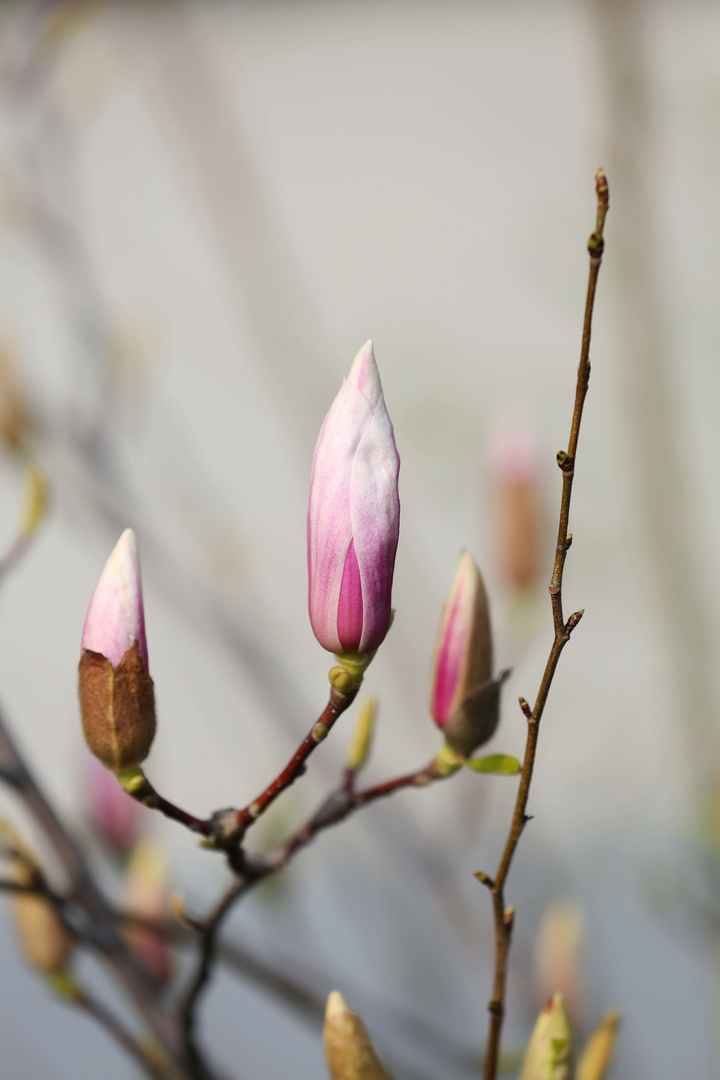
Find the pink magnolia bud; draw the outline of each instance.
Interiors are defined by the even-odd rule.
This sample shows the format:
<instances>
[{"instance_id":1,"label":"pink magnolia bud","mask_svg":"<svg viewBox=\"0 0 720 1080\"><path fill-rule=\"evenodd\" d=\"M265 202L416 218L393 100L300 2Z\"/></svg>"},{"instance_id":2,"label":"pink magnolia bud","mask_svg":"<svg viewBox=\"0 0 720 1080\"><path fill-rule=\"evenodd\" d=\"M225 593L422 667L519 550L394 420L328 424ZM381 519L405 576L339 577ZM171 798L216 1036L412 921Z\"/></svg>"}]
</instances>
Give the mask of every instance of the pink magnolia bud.
<instances>
[{"instance_id":1,"label":"pink magnolia bud","mask_svg":"<svg viewBox=\"0 0 720 1080\"><path fill-rule=\"evenodd\" d=\"M465 550L461 557L443 612L435 648L430 704L431 714L452 750L465 757L491 737L497 726L499 711L499 692L503 677L497 680L492 679L493 656L492 637L487 598L482 578L469 553Z\"/></svg>"},{"instance_id":2,"label":"pink magnolia bud","mask_svg":"<svg viewBox=\"0 0 720 1080\"><path fill-rule=\"evenodd\" d=\"M113 853L122 856L127 854L136 842L141 828L141 807L121 786L114 775L101 765L95 757L87 755L83 762L87 812L93 831L102 844Z\"/></svg>"},{"instance_id":3,"label":"pink magnolia bud","mask_svg":"<svg viewBox=\"0 0 720 1080\"><path fill-rule=\"evenodd\" d=\"M316 637L323 648L335 653L371 653L383 642L391 622L391 590L399 527L398 473L400 464L371 341L367 342L356 356L349 372L323 423L315 449L307 523L310 621Z\"/></svg>"},{"instance_id":4,"label":"pink magnolia bud","mask_svg":"<svg viewBox=\"0 0 720 1080\"><path fill-rule=\"evenodd\" d=\"M155 718L153 684L149 675L139 563L134 533L128 528L120 538L101 574L91 599L82 634L82 652L79 668L79 693L84 732L89 749L109 768L117 772L137 767L148 754L155 732Z\"/></svg>"}]
</instances>

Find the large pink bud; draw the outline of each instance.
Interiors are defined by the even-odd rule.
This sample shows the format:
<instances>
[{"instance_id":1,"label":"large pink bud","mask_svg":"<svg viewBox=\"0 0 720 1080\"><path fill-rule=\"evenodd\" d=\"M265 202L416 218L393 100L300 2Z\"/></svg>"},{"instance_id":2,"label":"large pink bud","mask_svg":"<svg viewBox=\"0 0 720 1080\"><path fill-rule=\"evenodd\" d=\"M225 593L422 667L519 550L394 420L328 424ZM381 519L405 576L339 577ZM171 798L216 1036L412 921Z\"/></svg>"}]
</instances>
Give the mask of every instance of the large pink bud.
<instances>
[{"instance_id":1,"label":"large pink bud","mask_svg":"<svg viewBox=\"0 0 720 1080\"><path fill-rule=\"evenodd\" d=\"M349 372L323 423L316 446L311 481L307 524L310 620L316 637L324 648L335 653L371 653L383 642L391 622L391 591L399 528L398 472L400 464L371 341L367 342L356 356Z\"/></svg>"}]
</instances>

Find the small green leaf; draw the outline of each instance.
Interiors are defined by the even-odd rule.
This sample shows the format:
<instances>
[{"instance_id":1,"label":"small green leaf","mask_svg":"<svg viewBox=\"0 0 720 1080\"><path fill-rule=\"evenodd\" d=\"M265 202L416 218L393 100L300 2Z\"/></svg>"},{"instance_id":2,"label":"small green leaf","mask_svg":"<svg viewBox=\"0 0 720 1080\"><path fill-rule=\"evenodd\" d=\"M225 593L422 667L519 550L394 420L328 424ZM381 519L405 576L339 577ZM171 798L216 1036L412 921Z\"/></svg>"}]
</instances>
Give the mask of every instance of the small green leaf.
<instances>
[{"instance_id":1,"label":"small green leaf","mask_svg":"<svg viewBox=\"0 0 720 1080\"><path fill-rule=\"evenodd\" d=\"M475 771L481 773L486 773L508 775L517 775L521 770L521 765L518 759L509 755L498 754L474 759L467 759L464 764Z\"/></svg>"}]
</instances>

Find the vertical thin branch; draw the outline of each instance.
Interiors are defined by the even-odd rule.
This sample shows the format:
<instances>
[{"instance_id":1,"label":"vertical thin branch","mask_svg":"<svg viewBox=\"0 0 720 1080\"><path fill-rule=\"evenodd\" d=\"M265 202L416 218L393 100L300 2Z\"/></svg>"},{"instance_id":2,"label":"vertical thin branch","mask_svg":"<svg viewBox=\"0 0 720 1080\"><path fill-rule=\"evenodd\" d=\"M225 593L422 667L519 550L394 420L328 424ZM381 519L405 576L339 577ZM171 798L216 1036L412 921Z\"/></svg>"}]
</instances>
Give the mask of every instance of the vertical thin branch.
<instances>
[{"instance_id":1,"label":"vertical thin branch","mask_svg":"<svg viewBox=\"0 0 720 1080\"><path fill-rule=\"evenodd\" d=\"M566 556L573 539L568 532L571 496L581 420L590 377L589 353L596 286L603 255L603 230L609 203L608 181L601 169L596 176L597 208L596 228L588 243L590 262L580 361L578 368L575 400L567 453L561 450L556 457L563 476L561 502L555 558L549 591L551 598L554 638L534 708L529 716L525 753L517 796L509 833L495 878L479 873L478 878L489 888L493 904L495 935L495 971L492 997L488 1006L490 1016L484 1068L484 1080L496 1080L501 1034L504 1016L507 963L513 927L514 909L505 907L504 889L514 854L528 817L526 811L536 752L540 722L560 656L582 614L578 611L565 622L562 601L563 574Z\"/></svg>"}]
</instances>

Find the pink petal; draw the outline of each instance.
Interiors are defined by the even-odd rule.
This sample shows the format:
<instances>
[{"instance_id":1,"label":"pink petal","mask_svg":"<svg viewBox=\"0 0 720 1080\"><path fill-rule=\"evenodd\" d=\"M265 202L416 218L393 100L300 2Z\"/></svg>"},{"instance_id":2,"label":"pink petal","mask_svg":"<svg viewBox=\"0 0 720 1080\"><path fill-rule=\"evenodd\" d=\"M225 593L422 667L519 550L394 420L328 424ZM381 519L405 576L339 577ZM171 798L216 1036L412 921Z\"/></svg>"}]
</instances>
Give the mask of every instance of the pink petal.
<instances>
[{"instance_id":1,"label":"pink petal","mask_svg":"<svg viewBox=\"0 0 720 1080\"><path fill-rule=\"evenodd\" d=\"M85 621L82 636L82 647L104 655L116 668L126 652L137 640L141 657L148 671L148 659L139 562L135 534L131 529L125 529L105 565L92 595Z\"/></svg>"}]
</instances>

